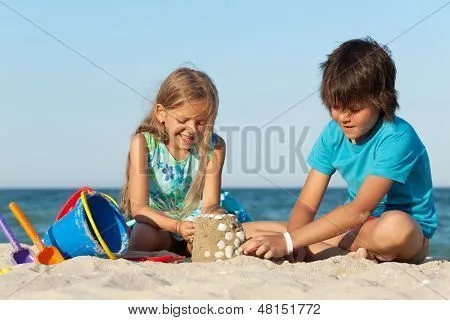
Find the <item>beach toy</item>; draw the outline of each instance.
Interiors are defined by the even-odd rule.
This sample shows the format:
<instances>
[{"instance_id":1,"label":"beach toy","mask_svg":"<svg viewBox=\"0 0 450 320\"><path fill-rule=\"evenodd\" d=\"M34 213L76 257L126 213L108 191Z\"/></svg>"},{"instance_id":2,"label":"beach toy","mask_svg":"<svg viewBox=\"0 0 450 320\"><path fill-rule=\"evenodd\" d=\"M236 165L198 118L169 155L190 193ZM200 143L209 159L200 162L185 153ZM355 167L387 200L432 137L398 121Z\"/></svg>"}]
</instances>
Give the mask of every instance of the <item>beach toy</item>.
<instances>
[{"instance_id":1,"label":"beach toy","mask_svg":"<svg viewBox=\"0 0 450 320\"><path fill-rule=\"evenodd\" d=\"M181 262L187 258L185 256L181 256L172 252L167 251L163 250L164 251L148 252L132 251L128 251L122 258L132 261L139 262L151 262L172 263L177 263Z\"/></svg>"},{"instance_id":2,"label":"beach toy","mask_svg":"<svg viewBox=\"0 0 450 320\"><path fill-rule=\"evenodd\" d=\"M108 195L94 191L91 192L81 191L80 196L71 210L51 226L45 234L43 240L45 245L52 245L58 248L66 258L70 258L78 256L94 256L105 258L116 259L124 254L128 248L129 238L129 230L121 213L115 201Z\"/></svg>"},{"instance_id":3,"label":"beach toy","mask_svg":"<svg viewBox=\"0 0 450 320\"><path fill-rule=\"evenodd\" d=\"M63 206L60 211L57 215L55 219L56 222L66 215L69 211L73 209L76 204L76 203L80 198L81 193L84 191L88 192L92 192L93 191L91 188L87 187L81 187L81 188L77 190L74 194L72 194Z\"/></svg>"},{"instance_id":4,"label":"beach toy","mask_svg":"<svg viewBox=\"0 0 450 320\"><path fill-rule=\"evenodd\" d=\"M11 254L11 259L14 264L19 264L30 263L34 261L34 253L30 250L26 248L23 248L9 227L4 217L0 213L0 227L11 244L14 250Z\"/></svg>"},{"instance_id":5,"label":"beach toy","mask_svg":"<svg viewBox=\"0 0 450 320\"><path fill-rule=\"evenodd\" d=\"M38 263L46 265L56 264L64 261L64 257L61 254L58 249L52 246L45 247L38 235L20 208L16 203L13 202L8 205L10 209L16 218L24 229L28 236L37 247L39 251L36 257Z\"/></svg>"},{"instance_id":6,"label":"beach toy","mask_svg":"<svg viewBox=\"0 0 450 320\"><path fill-rule=\"evenodd\" d=\"M152 262L171 263L175 263L179 262L184 259L185 259L185 257L179 258L174 257L169 255L165 256L154 256L148 257L130 258L126 258L126 260L134 261L135 262Z\"/></svg>"},{"instance_id":7,"label":"beach toy","mask_svg":"<svg viewBox=\"0 0 450 320\"><path fill-rule=\"evenodd\" d=\"M9 267L5 267L7 268L1 268L0 271L0 275L2 275L7 273L11 271L12 269Z\"/></svg>"}]
</instances>

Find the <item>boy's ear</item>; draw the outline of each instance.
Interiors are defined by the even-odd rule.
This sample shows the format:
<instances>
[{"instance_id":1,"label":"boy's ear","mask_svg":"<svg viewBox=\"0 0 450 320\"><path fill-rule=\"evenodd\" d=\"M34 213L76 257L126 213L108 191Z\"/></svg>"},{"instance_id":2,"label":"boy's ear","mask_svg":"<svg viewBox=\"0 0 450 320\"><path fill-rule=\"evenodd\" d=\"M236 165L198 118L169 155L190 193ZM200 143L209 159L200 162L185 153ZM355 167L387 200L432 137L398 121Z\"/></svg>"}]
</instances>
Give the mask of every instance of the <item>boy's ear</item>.
<instances>
[{"instance_id":1,"label":"boy's ear","mask_svg":"<svg viewBox=\"0 0 450 320\"><path fill-rule=\"evenodd\" d=\"M166 119L167 115L167 111L165 109L161 104L157 104L156 107L156 116L158 120L160 123L164 123Z\"/></svg>"}]
</instances>

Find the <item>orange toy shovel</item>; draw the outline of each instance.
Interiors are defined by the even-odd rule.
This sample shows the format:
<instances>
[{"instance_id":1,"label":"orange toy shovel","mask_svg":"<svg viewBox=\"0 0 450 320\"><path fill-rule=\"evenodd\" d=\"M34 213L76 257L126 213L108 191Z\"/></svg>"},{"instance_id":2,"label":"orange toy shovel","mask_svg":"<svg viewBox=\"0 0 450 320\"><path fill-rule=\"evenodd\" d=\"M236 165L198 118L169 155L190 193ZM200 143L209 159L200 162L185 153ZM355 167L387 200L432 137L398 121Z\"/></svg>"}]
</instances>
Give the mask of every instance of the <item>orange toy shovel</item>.
<instances>
[{"instance_id":1,"label":"orange toy shovel","mask_svg":"<svg viewBox=\"0 0 450 320\"><path fill-rule=\"evenodd\" d=\"M38 235L20 208L16 203L13 202L9 204L9 207L12 212L27 234L28 236L37 247L39 251L36 257L37 261L41 264L47 265L56 264L64 261L64 258L56 247L53 246L45 247Z\"/></svg>"}]
</instances>

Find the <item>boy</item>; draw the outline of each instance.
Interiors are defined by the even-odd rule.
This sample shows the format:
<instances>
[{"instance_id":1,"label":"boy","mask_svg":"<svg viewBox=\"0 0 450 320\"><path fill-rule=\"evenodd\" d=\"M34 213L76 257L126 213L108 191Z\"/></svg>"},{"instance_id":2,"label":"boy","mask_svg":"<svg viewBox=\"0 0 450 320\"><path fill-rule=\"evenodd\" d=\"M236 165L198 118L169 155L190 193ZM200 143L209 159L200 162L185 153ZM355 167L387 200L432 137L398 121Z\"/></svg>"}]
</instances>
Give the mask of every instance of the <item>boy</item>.
<instances>
[{"instance_id":1,"label":"boy","mask_svg":"<svg viewBox=\"0 0 450 320\"><path fill-rule=\"evenodd\" d=\"M365 257L383 261L393 261L413 263L422 263L428 253L428 242L437 228L437 216L434 205L430 165L426 149L410 124L395 115L398 105L395 87L396 68L387 49L370 38L347 41L332 52L321 66L323 73L321 88L321 99L329 111L332 119L322 132L307 159L312 168L290 217L287 231L282 235L261 236L251 239L240 247L245 254L253 253L264 258L280 257L296 251L299 259L314 260L322 259L356 250ZM335 171L339 172L347 184L349 197L345 204L333 210L324 216L313 220L331 178Z\"/></svg>"}]
</instances>

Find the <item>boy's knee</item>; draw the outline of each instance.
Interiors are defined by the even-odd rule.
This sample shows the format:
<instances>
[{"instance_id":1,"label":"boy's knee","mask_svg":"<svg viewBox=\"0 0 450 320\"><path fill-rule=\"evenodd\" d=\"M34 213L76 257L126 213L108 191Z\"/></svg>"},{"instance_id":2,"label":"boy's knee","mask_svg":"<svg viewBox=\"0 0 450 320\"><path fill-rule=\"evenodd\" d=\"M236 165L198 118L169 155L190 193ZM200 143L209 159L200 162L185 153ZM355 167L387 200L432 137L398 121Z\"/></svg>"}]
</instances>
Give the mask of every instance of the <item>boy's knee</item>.
<instances>
[{"instance_id":1,"label":"boy's knee","mask_svg":"<svg viewBox=\"0 0 450 320\"><path fill-rule=\"evenodd\" d=\"M386 249L392 249L401 247L409 241L414 235L417 231L417 225L413 219L407 214L401 211L390 211L384 213L381 217L377 225L377 227L374 233L374 238L375 242L379 244Z\"/></svg>"}]
</instances>

